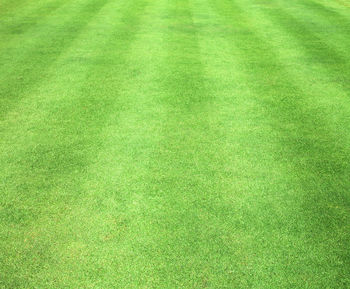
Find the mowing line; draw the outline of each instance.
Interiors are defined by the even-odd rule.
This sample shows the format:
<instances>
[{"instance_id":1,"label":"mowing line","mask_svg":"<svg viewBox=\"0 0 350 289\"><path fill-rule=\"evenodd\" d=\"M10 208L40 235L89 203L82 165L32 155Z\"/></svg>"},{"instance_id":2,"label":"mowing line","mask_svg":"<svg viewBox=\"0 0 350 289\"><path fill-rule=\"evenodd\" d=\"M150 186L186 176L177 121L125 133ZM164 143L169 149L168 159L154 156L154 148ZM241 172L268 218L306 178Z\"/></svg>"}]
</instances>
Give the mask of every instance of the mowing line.
<instances>
[{"instance_id":1,"label":"mowing line","mask_svg":"<svg viewBox=\"0 0 350 289\"><path fill-rule=\"evenodd\" d=\"M293 36L295 42L299 43L300 47L303 48L308 55L311 62L322 64L325 69L326 68L331 79L343 87L345 91L350 91L350 61L346 54L341 53L334 49L331 44L328 43L326 39L322 38L315 34L295 16L288 12L284 7L279 7L279 13L273 13L269 10L263 10L269 18L273 20L276 26L284 28L287 34Z\"/></svg>"},{"instance_id":2,"label":"mowing line","mask_svg":"<svg viewBox=\"0 0 350 289\"><path fill-rule=\"evenodd\" d=\"M318 247L323 252L324 264L335 258L344 261L347 241L341 233L336 233L333 240L327 240L328 246L324 244L323 236L329 235L329 226L335 228L339 226L346 231L346 225L342 220L347 211L343 205L348 203L348 197L346 191L349 170L343 161L350 156L347 148L338 142L321 117L315 116L315 111L310 112L304 109L303 100L305 93L292 83L286 82L286 79L291 79L281 64L276 61L277 57L269 46L255 33L256 29L252 25L245 39L236 39L235 44L242 54L248 59L252 60L258 57L260 63L264 66L254 66L254 74L251 73L250 88L255 90L260 102L265 108L267 118L273 116L277 121L273 128L281 132L281 153L293 164L298 183L302 185L303 198L295 198L295 206L300 201L299 208L303 215L297 216L298 224L289 223L290 229L294 230L292 226L305 226L304 231L313 234L304 240L309 242L303 245L316 247L316 240L319 240ZM226 23L231 21L235 27L247 28L248 19L259 19L244 12L243 8L238 7L233 1L218 11ZM339 283L345 282L346 271L344 267L333 264L325 269L333 281L338 279L338 272L342 277ZM282 86L267 86L263 83L267 77L276 79ZM304 221L316 215L322 220L313 222L314 227L309 227ZM335 211L329 207L329 203L338 206L344 207L344 210ZM283 98L274 92L277 87L283 89ZM224 12L229 8L236 13L232 19L229 14ZM323 142L313 138L313 134L322 136ZM255 47L259 47L262 54L257 56ZM323 270L322 267L315 266L312 270ZM249 73L249 62L247 61L246 67ZM329 252L329 245L333 248L333 252ZM310 250L309 253L317 254L317 252ZM250 47L249 39L254 46ZM267 75L266 68L270 68ZM290 223L294 219L288 219ZM314 238L318 233L318 239ZM343 244L340 249L339 244Z\"/></svg>"},{"instance_id":3,"label":"mowing line","mask_svg":"<svg viewBox=\"0 0 350 289\"><path fill-rule=\"evenodd\" d=\"M48 18L43 26L25 42L20 45L17 42L16 47L11 47L11 51L3 51L3 64L0 70L0 95L1 93L0 105L2 109L0 113L0 119L6 118L6 113L12 109L25 96L24 92L45 79L48 70L64 51L68 49L88 24L104 6L108 0L89 0L82 3L77 2L61 7L55 14ZM85 16L80 23L77 19L81 14Z\"/></svg>"},{"instance_id":4,"label":"mowing line","mask_svg":"<svg viewBox=\"0 0 350 289\"><path fill-rule=\"evenodd\" d=\"M5 15L2 20L0 26L0 33L2 42L0 44L0 52L10 46L14 47L13 46L13 42L20 42L19 38L22 39L26 39L28 37L27 32L37 25L39 25L46 19L56 12L61 6L65 5L65 0L57 0L53 1L44 3L40 1L31 2L31 5L25 7L20 9L21 13L18 13L19 9L18 7L13 14ZM27 1L23 1L22 3L27 3Z\"/></svg>"},{"instance_id":5,"label":"mowing line","mask_svg":"<svg viewBox=\"0 0 350 289\"><path fill-rule=\"evenodd\" d=\"M94 94L99 85L101 89L106 86L103 80L125 74L123 68L127 67L120 57L125 53L129 53L128 47L134 40L140 23L132 17L141 17L146 1L136 1L128 3L127 10L123 12L128 15L127 22L122 18L121 23L115 22L114 14L117 10L112 7L109 12L110 23L117 23L108 28L107 33L102 37L108 37L109 41L98 42L96 47L89 47L95 52L105 57L109 54L114 59L118 55L117 63L111 63L115 67L102 64L98 70L98 63L92 62L83 73L80 77L86 77L88 72L94 71L100 78L95 79L95 85L93 90L80 90L83 84L80 80L76 83L77 87L67 93L67 84L72 85L62 66L68 56L76 51L73 46L68 50L65 55L61 55L60 60L53 69L61 69L60 73L56 72L51 79L59 79L63 81L62 94L58 94L55 98L47 98L45 104L39 104L38 111L32 114L34 121L28 125L16 130L18 135L24 132L23 143L14 143L17 147L14 151L8 150L14 157L7 156L7 167L12 167L11 172L15 175L9 176L4 185L4 191L7 198L2 200L2 206L6 208L9 203L19 202L20 205L26 198L26 205L29 200L33 207L27 207L19 206L21 212L32 211L35 218L22 220L19 225L24 227L20 230L14 223L14 227L7 227L9 238L15 238L17 243L6 242L2 243L2 248L6 248L6 262L9 272L17 272L16 277L10 275L2 280L9 282L23 282L27 284L28 280L24 274L30 270L37 278L32 281L38 284L50 284L55 280L42 280L41 276L45 272L55 276L55 266L73 265L68 260L54 261L61 246L68 246L68 250L73 250L72 246L76 240L75 236L70 235L70 230L84 230L84 223L80 226L74 222L75 227L67 227L65 221L69 221L78 212L82 213L86 209L83 205L80 210L74 211L75 201L79 199L79 195L84 193L80 187L84 174L85 168L100 146L101 136L97 134L98 128L88 126L92 124L88 121L92 113L99 117L104 116L96 125L102 128L106 123L108 116L117 112L110 107L112 99L116 105L121 102L117 97L121 83L112 82L108 95L104 95L104 100L111 100L105 103ZM22 259L38 254L45 264L52 264L51 269L44 267L38 272L33 264L23 270L15 265L20 261L14 250L21 251ZM52 94L57 93L57 89L53 90L50 82L40 87L40 92L34 100L40 101L40 95ZM68 280L81 281L81 276L72 276L67 273L61 284ZM81 63L71 62L69 67L73 70L80 69ZM81 40L74 43L74 47L80 47L89 35L85 35ZM81 98L88 99L90 103L88 107L81 105ZM39 232L41 238L31 240L30 236L35 232ZM65 115L70 115L72 121L62 122ZM56 228L68 228L57 235ZM26 247L22 247L24 239L29 239ZM72 243L64 244L69 238L73 238ZM28 129L34 129L33 136L29 133ZM108 21L105 16L98 21ZM116 50L114 43L121 49ZM75 97L69 102L70 95ZM13 128L7 132L13 134ZM83 262L82 267L89 265ZM17 184L21 178L23 183ZM18 160L18 155L24 159ZM3 139L8 139L5 134ZM24 149L24 154L19 152ZM64 82L67 76L68 82ZM126 109L122 106L118 109ZM39 111L39 117L35 116ZM22 173L18 174L18 168Z\"/></svg>"}]
</instances>

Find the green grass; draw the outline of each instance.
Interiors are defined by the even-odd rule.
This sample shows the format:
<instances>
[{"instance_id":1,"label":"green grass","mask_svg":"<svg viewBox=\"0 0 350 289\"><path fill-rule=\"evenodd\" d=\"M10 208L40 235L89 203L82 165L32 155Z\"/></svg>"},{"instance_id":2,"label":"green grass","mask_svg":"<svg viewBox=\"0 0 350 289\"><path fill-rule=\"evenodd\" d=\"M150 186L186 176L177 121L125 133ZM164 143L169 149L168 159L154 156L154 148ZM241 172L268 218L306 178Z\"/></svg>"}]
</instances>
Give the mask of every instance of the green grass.
<instances>
[{"instance_id":1,"label":"green grass","mask_svg":"<svg viewBox=\"0 0 350 289\"><path fill-rule=\"evenodd\" d=\"M350 4L345 0L38 0L0 0L0 288L7 288L270 288L350 288Z\"/></svg>"}]
</instances>

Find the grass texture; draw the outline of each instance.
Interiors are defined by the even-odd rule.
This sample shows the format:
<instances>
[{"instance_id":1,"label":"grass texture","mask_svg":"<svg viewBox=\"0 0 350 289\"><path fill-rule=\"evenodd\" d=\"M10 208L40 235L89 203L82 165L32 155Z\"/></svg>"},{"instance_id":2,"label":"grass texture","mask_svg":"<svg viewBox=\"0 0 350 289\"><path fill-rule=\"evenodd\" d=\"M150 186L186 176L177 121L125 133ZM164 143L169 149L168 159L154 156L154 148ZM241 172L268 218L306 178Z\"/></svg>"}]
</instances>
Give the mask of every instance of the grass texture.
<instances>
[{"instance_id":1,"label":"grass texture","mask_svg":"<svg viewBox=\"0 0 350 289\"><path fill-rule=\"evenodd\" d=\"M344 0L37 0L0 0L0 288L260 288L350 288L350 3Z\"/></svg>"}]
</instances>

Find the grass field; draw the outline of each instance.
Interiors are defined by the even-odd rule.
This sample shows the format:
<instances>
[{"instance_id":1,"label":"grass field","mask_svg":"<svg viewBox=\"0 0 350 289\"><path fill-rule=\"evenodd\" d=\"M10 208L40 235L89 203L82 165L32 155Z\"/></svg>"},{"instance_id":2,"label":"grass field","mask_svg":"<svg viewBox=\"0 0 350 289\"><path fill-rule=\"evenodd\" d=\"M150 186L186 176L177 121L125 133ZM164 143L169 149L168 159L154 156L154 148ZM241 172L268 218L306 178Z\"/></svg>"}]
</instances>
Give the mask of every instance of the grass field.
<instances>
[{"instance_id":1,"label":"grass field","mask_svg":"<svg viewBox=\"0 0 350 289\"><path fill-rule=\"evenodd\" d=\"M252 288L350 288L350 1L343 0L0 0L0 288Z\"/></svg>"}]
</instances>

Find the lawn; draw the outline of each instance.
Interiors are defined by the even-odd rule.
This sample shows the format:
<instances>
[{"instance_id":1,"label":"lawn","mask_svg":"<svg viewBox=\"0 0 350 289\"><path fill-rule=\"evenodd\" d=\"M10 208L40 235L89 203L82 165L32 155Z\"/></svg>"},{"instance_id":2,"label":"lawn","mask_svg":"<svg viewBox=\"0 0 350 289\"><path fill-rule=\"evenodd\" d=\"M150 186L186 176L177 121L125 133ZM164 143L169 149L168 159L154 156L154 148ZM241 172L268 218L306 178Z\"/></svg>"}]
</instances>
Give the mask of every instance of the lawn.
<instances>
[{"instance_id":1,"label":"lawn","mask_svg":"<svg viewBox=\"0 0 350 289\"><path fill-rule=\"evenodd\" d=\"M121 288L177 288L267 288L350 288L350 1L343 0L0 0L0 288Z\"/></svg>"}]
</instances>

